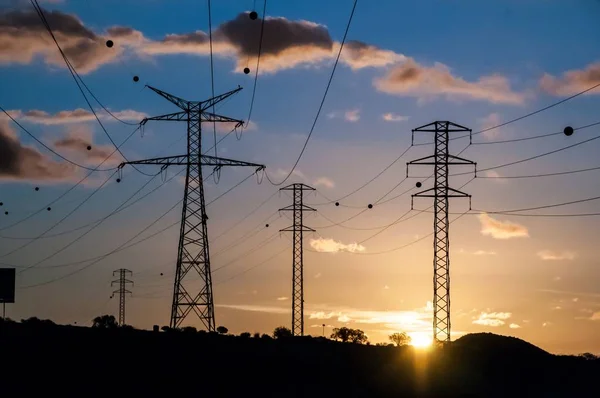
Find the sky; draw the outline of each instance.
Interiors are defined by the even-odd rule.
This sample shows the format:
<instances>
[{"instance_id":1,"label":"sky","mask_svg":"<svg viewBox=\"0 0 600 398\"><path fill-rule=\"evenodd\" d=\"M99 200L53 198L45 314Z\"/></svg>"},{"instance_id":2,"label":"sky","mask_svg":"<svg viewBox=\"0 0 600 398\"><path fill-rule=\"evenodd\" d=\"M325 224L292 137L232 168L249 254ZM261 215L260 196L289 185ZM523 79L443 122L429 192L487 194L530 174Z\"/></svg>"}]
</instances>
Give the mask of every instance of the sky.
<instances>
[{"instance_id":1,"label":"sky","mask_svg":"<svg viewBox=\"0 0 600 398\"><path fill-rule=\"evenodd\" d=\"M119 312L117 297L111 299L113 270L124 267L133 271L132 297L127 300L127 323L144 329L169 323L185 171L175 165L162 172L154 166L113 170L121 161L185 154L185 124L150 121L115 152L114 145L126 140L142 118L175 112L179 109L144 86L149 85L189 100L205 100L212 97L208 13L205 1L125 0L116 1L40 0L61 48L94 95L113 115L108 114L87 92L88 104L28 0L0 0L0 106L25 129L0 113L0 198L4 214L0 213L0 266L17 268L16 304L7 305L7 315L15 320L35 316L63 323L89 324L96 315ZM600 57L598 53L600 3L594 1L522 0L470 1L427 0L359 2L324 106L300 162L286 183L304 183L316 188L303 199L319 211L305 215L304 224L317 230L304 239L305 332L316 336L342 326L363 329L372 342L384 342L391 333L404 330L417 340L432 338L433 217L430 198L412 198L417 180L427 189L432 187L431 166L412 166L406 179L406 162L433 154L432 133L416 133L411 148L411 130L437 120L448 120L478 132L546 107L600 83ZM472 168L453 167L449 185L472 195L472 212L450 224L451 311L453 340L467 333L488 332L519 337L553 353L600 352L600 275L595 238L600 231L596 217L548 217L598 212L595 201L509 214L495 213L597 197L596 171L533 178L503 179L598 167L596 140L505 168L498 166L543 154L598 136L599 126L576 130L571 137L561 133L566 126L579 127L598 122L599 88L529 117L473 136L451 141L450 152L477 162L478 177L473 179ZM292 197L268 181L279 182L290 172L311 130L346 28L353 1L268 2L256 91L247 129L225 136L232 126L225 124L217 129L218 156L266 165L267 178L247 168L223 168L219 179L208 175L205 184L216 321L233 332L271 333L274 327L291 325L292 236L278 231L292 224L289 214L277 210L292 203ZM244 89L216 106L219 114L248 122L257 62L263 1L229 0L211 3L215 95L240 87ZM450 200L450 220L469 210L468 198ZM212 126L204 124L202 146L207 150L215 144ZM539 139L491 143L556 133ZM201 328L199 320L189 317L185 323ZM252 9L260 14L256 21L247 16ZM102 124L89 112L91 104Z\"/></svg>"}]
</instances>

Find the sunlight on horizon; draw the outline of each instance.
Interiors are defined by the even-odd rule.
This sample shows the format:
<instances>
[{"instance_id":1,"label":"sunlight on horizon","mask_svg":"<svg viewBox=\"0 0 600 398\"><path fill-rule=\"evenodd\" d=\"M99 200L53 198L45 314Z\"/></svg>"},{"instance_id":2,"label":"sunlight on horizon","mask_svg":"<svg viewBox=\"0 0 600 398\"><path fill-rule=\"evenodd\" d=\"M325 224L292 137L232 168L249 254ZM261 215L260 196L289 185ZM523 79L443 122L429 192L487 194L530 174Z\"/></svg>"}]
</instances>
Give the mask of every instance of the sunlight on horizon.
<instances>
[{"instance_id":1,"label":"sunlight on horizon","mask_svg":"<svg viewBox=\"0 0 600 398\"><path fill-rule=\"evenodd\" d=\"M417 348L427 348L431 346L432 342L432 338L428 335L419 333L414 333L416 334L410 334L411 340L410 346L411 345Z\"/></svg>"}]
</instances>

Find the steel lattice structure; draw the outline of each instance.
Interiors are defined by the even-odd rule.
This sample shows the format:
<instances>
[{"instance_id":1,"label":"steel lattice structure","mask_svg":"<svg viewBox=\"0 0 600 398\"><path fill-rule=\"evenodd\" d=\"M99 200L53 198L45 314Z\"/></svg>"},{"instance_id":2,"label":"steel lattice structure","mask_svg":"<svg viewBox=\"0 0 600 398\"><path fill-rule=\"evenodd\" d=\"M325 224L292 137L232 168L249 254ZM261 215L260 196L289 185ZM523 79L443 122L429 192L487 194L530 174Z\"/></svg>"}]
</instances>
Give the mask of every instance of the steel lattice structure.
<instances>
[{"instance_id":1,"label":"steel lattice structure","mask_svg":"<svg viewBox=\"0 0 600 398\"><path fill-rule=\"evenodd\" d=\"M125 314L126 294L132 294L132 292L126 289L127 284L133 285L133 281L126 279L127 274L132 275L132 271L122 268L117 270L113 271L113 277L117 272L119 275L119 279L111 282L111 286L116 283L119 283L119 289L112 292L114 297L115 292L119 294L119 317L118 321L120 326L125 325Z\"/></svg>"},{"instance_id":2,"label":"steel lattice structure","mask_svg":"<svg viewBox=\"0 0 600 398\"><path fill-rule=\"evenodd\" d=\"M278 210L281 211L293 211L293 218L294 222L292 226L280 230L280 232L293 232L293 259L292 282L292 335L296 336L298 335L303 336L304 330L304 307L303 262L303 232L315 232L315 230L303 224L303 213L306 211L316 211L315 209L303 204L303 197L304 191L314 191L315 189L307 185L300 183L296 183L280 189L280 191L292 191L293 195L293 204Z\"/></svg>"},{"instance_id":3,"label":"steel lattice structure","mask_svg":"<svg viewBox=\"0 0 600 398\"><path fill-rule=\"evenodd\" d=\"M174 328L180 327L187 316L193 311L198 317L208 331L215 331L215 320L207 225L208 216L206 215L202 170L202 166L213 166L217 174L223 166L242 166L255 167L257 172L264 169L264 165L204 155L202 153L202 122L219 122L230 123L238 127L243 126L243 121L207 112L208 109L241 90L242 87L204 101L188 101L152 87L147 86L152 90L180 108L181 112L142 119L141 126L145 125L148 121L187 121L187 154L183 155L127 162L120 165L121 169L125 164L146 165L161 165L163 169L175 164L187 166L180 233L172 303L170 326ZM195 288L191 283L193 273L201 278L201 287Z\"/></svg>"},{"instance_id":4,"label":"steel lattice structure","mask_svg":"<svg viewBox=\"0 0 600 398\"><path fill-rule=\"evenodd\" d=\"M427 197L434 198L434 272L433 283L434 287L433 310L433 339L442 342L450 341L451 324L450 309L450 269L449 246L449 198L456 197L468 197L470 201L471 195L449 187L449 165L476 165L475 162L449 154L449 132L468 132L472 130L448 121L437 121L412 130L414 143L414 132L431 132L435 134L434 141L434 155L429 156L411 161L407 165L434 165L434 187L412 195L412 197Z\"/></svg>"}]
</instances>

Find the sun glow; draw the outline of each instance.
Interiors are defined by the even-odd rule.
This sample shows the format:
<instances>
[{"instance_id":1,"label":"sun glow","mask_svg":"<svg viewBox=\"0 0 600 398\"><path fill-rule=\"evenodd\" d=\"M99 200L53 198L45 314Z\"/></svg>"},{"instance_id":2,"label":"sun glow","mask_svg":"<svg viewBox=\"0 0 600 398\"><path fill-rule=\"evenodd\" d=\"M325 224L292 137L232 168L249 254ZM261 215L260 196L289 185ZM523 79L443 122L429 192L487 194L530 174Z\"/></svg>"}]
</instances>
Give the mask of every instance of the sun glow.
<instances>
[{"instance_id":1,"label":"sun glow","mask_svg":"<svg viewBox=\"0 0 600 398\"><path fill-rule=\"evenodd\" d=\"M432 345L432 340L429 336L421 334L416 334L411 336L411 345L418 348L426 348Z\"/></svg>"}]
</instances>

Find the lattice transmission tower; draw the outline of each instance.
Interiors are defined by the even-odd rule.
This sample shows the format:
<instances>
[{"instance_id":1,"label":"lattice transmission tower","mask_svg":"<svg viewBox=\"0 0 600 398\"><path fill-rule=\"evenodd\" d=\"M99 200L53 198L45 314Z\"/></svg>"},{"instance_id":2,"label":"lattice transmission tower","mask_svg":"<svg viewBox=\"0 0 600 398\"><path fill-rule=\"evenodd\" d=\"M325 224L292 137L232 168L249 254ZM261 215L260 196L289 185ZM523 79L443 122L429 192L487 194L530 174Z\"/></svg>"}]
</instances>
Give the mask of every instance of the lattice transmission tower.
<instances>
[{"instance_id":1,"label":"lattice transmission tower","mask_svg":"<svg viewBox=\"0 0 600 398\"><path fill-rule=\"evenodd\" d=\"M217 157L202 154L202 122L211 122L230 123L238 127L243 126L243 121L208 112L211 107L240 91L241 87L204 101L188 101L152 87L146 86L181 109L179 112L146 118L141 121L141 127L149 121L182 121L187 123L187 154L121 163L120 168L127 164L142 165L161 165L163 170L172 165L187 166L177 260L173 293L170 326L174 328L180 327L187 316L193 311L198 317L208 331L215 331L215 320L207 225L208 217L206 213L202 170L202 166L213 166L217 174L223 166L234 166L255 167L257 172L264 169L264 165ZM194 274L200 277L200 287L194 287Z\"/></svg>"},{"instance_id":2,"label":"lattice transmission tower","mask_svg":"<svg viewBox=\"0 0 600 398\"><path fill-rule=\"evenodd\" d=\"M315 230L303 224L303 213L306 211L315 211L317 210L303 204L304 191L314 191L315 189L307 185L300 183L295 183L280 189L280 191L292 191L293 195L293 204L289 206L279 209L279 211L293 211L293 225L279 231L281 232L293 232L293 252L292 285L292 335L296 336L298 335L303 336L304 332L304 295L303 272L303 232L315 232Z\"/></svg>"},{"instance_id":3,"label":"lattice transmission tower","mask_svg":"<svg viewBox=\"0 0 600 398\"><path fill-rule=\"evenodd\" d=\"M422 191L412 195L411 202L413 197L425 197L434 198L434 259L433 264L434 268L433 285L434 294L433 303L433 339L442 342L450 341L451 324L450 313L450 269L449 246L449 221L448 217L449 203L449 198L458 197L468 197L470 202L471 195L449 187L449 166L456 165L476 165L475 162L449 154L449 133L460 132L469 132L470 137L472 130L448 121L437 121L412 130L412 138L414 143L414 132L429 132L434 133L434 155L414 160L407 164L407 177L408 175L408 165L429 165L434 166L434 187ZM421 187L421 183L417 183L417 187Z\"/></svg>"},{"instance_id":4,"label":"lattice transmission tower","mask_svg":"<svg viewBox=\"0 0 600 398\"><path fill-rule=\"evenodd\" d=\"M113 291L112 298L116 292L119 294L119 316L118 321L120 326L125 325L126 319L125 321L126 295L133 293L125 288L129 284L133 285L133 281L127 279L127 274L132 275L132 271L123 268L113 271L113 277L117 272L119 275L119 279L111 282L111 286L118 282L120 289Z\"/></svg>"}]
</instances>

